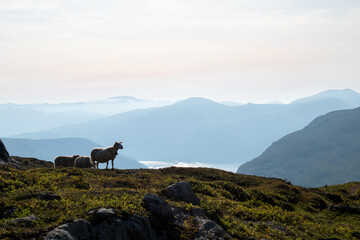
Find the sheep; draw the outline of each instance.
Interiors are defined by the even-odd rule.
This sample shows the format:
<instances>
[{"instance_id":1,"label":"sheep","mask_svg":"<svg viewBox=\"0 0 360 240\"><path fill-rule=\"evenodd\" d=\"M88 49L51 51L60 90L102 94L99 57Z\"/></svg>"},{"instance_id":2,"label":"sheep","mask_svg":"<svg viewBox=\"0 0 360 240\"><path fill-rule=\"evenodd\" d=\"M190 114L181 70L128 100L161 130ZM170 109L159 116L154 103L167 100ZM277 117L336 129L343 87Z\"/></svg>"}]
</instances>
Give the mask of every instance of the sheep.
<instances>
[{"instance_id":1,"label":"sheep","mask_svg":"<svg viewBox=\"0 0 360 240\"><path fill-rule=\"evenodd\" d=\"M123 149L122 142L115 142L113 146L112 147L102 148L94 148L91 152L91 160L94 166L94 168L97 168L98 170L98 164L101 163L105 163L106 161L106 169L108 169L108 161L111 160L112 162L112 169L114 169L114 165L113 162L117 154L118 149Z\"/></svg>"},{"instance_id":2,"label":"sheep","mask_svg":"<svg viewBox=\"0 0 360 240\"><path fill-rule=\"evenodd\" d=\"M60 167L73 167L75 159L79 157L79 155L74 155L72 156L59 156L55 158L54 162L54 166L55 168Z\"/></svg>"},{"instance_id":3,"label":"sheep","mask_svg":"<svg viewBox=\"0 0 360 240\"><path fill-rule=\"evenodd\" d=\"M76 158L74 162L74 167L79 168L89 168L94 167L94 165L91 161L90 157L86 156L81 156L77 158Z\"/></svg>"}]
</instances>

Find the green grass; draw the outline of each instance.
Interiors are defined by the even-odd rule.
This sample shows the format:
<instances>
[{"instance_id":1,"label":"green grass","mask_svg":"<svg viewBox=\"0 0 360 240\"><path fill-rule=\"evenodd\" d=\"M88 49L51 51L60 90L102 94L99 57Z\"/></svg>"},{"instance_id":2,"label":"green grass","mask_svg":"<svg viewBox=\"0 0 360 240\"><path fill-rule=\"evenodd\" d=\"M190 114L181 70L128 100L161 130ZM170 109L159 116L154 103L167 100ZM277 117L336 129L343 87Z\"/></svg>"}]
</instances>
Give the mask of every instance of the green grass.
<instances>
[{"instance_id":1,"label":"green grass","mask_svg":"<svg viewBox=\"0 0 360 240\"><path fill-rule=\"evenodd\" d=\"M208 217L215 221L227 231L234 238L245 239L250 237L270 239L315 239L335 237L342 239L355 239L355 235L360 232L360 215L334 213L327 208L330 204L344 204L360 206L360 183L349 183L340 185L309 189L291 185L283 180L270 178L242 175L209 168L168 168L157 170L146 169L138 170L102 170L65 168L57 169L47 167L28 169L24 171L7 168L2 166L0 170L0 234L10 239L17 238L39 238L42 234L59 225L80 218L87 218L86 213L96 207L113 207L118 211L119 215L125 218L135 214L147 216L147 212L141 207L141 200L146 193L160 194L166 186L179 181L186 181L190 182L195 192L201 200L201 206L205 211ZM10 224L9 219L27 216L34 213L38 218L34 226L29 227ZM184 225L186 230L181 236L185 239L190 238L195 230L190 218ZM180 202L167 201L173 206L180 207L188 210L196 206ZM56 193L61 199L49 200L38 197L47 193Z\"/></svg>"}]
</instances>

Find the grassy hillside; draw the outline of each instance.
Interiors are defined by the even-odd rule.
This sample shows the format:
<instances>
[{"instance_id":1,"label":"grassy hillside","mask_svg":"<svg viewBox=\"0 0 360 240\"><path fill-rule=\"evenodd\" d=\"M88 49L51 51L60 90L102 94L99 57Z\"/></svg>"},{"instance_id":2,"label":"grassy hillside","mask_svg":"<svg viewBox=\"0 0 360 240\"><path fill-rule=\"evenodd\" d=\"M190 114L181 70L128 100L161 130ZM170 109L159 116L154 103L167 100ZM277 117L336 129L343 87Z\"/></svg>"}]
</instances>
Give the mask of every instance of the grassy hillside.
<instances>
[{"instance_id":1,"label":"grassy hillside","mask_svg":"<svg viewBox=\"0 0 360 240\"><path fill-rule=\"evenodd\" d=\"M316 239L334 237L342 239L356 239L360 234L360 215L339 213L328 209L329 204L360 206L360 183L351 183L323 188L308 189L292 185L282 180L237 174L214 169L202 168L168 168L156 170L147 169L135 170L110 170L76 169L68 168L56 169L49 167L30 169L24 171L11 169L1 165L0 172L0 238L39 238L52 228L75 219L87 218L86 213L91 209L98 207L114 207L120 215L126 218L133 214L148 215L139 203L146 193L160 194L161 190L173 183L184 180L190 182L195 192L201 200L201 206L209 217L220 225L235 239L245 239L252 237L270 239ZM21 225L12 223L10 219L25 217L33 214L38 218L32 226ZM194 207L190 204L175 202L168 200L171 205L183 208L188 210ZM192 238L188 234L184 234L184 239Z\"/></svg>"}]
</instances>

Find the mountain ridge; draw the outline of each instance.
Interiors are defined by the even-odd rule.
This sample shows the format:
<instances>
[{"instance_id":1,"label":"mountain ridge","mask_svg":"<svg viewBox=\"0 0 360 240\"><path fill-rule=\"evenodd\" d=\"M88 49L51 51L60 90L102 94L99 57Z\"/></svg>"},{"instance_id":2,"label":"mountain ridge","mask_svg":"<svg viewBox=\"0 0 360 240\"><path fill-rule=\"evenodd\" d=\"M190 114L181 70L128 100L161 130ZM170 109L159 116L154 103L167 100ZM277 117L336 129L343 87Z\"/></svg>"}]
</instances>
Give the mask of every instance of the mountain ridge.
<instances>
[{"instance_id":1,"label":"mountain ridge","mask_svg":"<svg viewBox=\"0 0 360 240\"><path fill-rule=\"evenodd\" d=\"M328 184L339 184L351 181L360 181L360 149L357 148L360 146L360 107L355 109L334 111L316 118L311 123L301 130L291 133L276 141L269 147L258 157L240 166L237 173L252 174L263 176L285 178L297 184L304 186L322 186Z\"/></svg>"},{"instance_id":2,"label":"mountain ridge","mask_svg":"<svg viewBox=\"0 0 360 240\"><path fill-rule=\"evenodd\" d=\"M275 140L291 132L301 129L319 115L324 114L333 110L349 108L352 107L340 99L330 98L295 104L249 104L238 106L227 106L202 98L191 98L172 105L161 107L137 110L119 114L85 123L74 125L69 125L42 132L17 135L12 137L32 138L36 139L47 138L82 137L98 142L104 146L120 139L127 144L127 152L140 161L155 161L174 162L235 163L239 164L252 159L260 154Z\"/></svg>"}]
</instances>

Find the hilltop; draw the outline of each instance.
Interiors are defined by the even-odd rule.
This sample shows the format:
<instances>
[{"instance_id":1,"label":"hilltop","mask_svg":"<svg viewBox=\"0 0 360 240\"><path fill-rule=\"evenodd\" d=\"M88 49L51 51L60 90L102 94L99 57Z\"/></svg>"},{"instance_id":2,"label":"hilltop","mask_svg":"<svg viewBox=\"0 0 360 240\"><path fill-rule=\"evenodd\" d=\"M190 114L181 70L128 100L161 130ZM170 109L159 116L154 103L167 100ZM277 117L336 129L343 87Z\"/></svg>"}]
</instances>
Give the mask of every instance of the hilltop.
<instances>
[{"instance_id":1,"label":"hilltop","mask_svg":"<svg viewBox=\"0 0 360 240\"><path fill-rule=\"evenodd\" d=\"M22 171L2 165L0 172L0 238L20 239L41 238L54 228L62 224L70 223L77 219L91 220L90 211L102 208L110 208L123 221L127 222L140 218L144 221L150 221L152 228L155 221L141 203L145 195L149 193L159 196L180 213L190 216L180 223L180 239L193 239L200 227L189 214L203 214L227 232L226 239L297 239L319 239L334 238L343 239L360 238L359 207L347 207L352 211L344 212L346 208L338 206L360 206L360 183L354 183L310 189L292 185L284 180L244 175L208 168L179 168L123 170L104 170L42 167ZM200 200L200 205L177 201L164 195L164 190L167 186L182 181L189 182L193 190Z\"/></svg>"}]
</instances>

